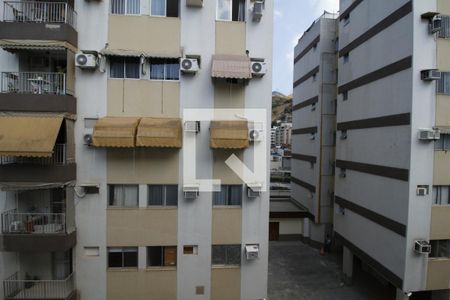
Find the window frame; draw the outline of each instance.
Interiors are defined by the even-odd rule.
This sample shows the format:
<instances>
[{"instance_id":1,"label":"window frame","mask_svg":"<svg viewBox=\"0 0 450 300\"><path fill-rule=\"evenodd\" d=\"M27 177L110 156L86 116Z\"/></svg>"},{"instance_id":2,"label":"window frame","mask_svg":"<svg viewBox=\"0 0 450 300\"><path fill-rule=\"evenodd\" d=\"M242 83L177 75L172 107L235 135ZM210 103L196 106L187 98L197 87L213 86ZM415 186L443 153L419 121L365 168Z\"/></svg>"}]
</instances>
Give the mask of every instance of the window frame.
<instances>
[{"instance_id":1,"label":"window frame","mask_svg":"<svg viewBox=\"0 0 450 300\"><path fill-rule=\"evenodd\" d=\"M450 186L446 185L433 185L432 190L432 199L433 205L439 206L442 205L449 205L450 203ZM447 196L445 200L443 196L445 194L444 193L443 189L446 189L445 193Z\"/></svg>"},{"instance_id":2,"label":"window frame","mask_svg":"<svg viewBox=\"0 0 450 300\"><path fill-rule=\"evenodd\" d=\"M223 208L230 207L234 208L233 207L237 208L238 207L242 207L243 197L243 185L237 184L228 184L224 185L221 185L221 191L219 192L213 192L213 196L212 198L213 204L213 208L216 207L221 207ZM223 192L223 188L226 187L227 189L227 200L226 198L227 203L231 203L231 187L240 187L240 203L239 205L233 204L234 205L228 204L224 204L226 205L220 204L215 204L215 197L216 193L220 193Z\"/></svg>"},{"instance_id":3,"label":"window frame","mask_svg":"<svg viewBox=\"0 0 450 300\"><path fill-rule=\"evenodd\" d=\"M441 77L436 83L436 94L443 95L450 95L450 72L441 72Z\"/></svg>"},{"instance_id":4,"label":"window frame","mask_svg":"<svg viewBox=\"0 0 450 300\"><path fill-rule=\"evenodd\" d=\"M146 268L176 268L178 264L178 251L177 246L147 246L146 249L147 260L146 264ZM160 265L150 265L149 252L150 248L160 248L161 254L160 252L161 261ZM166 250L169 249L175 250L175 264L173 265L165 265Z\"/></svg>"},{"instance_id":5,"label":"window frame","mask_svg":"<svg viewBox=\"0 0 450 300\"><path fill-rule=\"evenodd\" d=\"M110 2L110 5L109 14L113 15L117 15L134 16L138 16L142 15L141 12L141 5L140 0L133 0L136 1L138 3L138 7L139 13L129 13L127 12L128 8L128 1L131 1L129 0L114 0ZM113 13L113 2L123 1L124 14L117 13Z\"/></svg>"},{"instance_id":6,"label":"window frame","mask_svg":"<svg viewBox=\"0 0 450 300\"><path fill-rule=\"evenodd\" d=\"M445 258L450 259L450 240L432 240L431 242L430 240L431 248L431 252L429 255L430 258ZM440 256L439 254L441 249L442 251L444 247L445 249L446 247L447 255L445 256Z\"/></svg>"},{"instance_id":7,"label":"window frame","mask_svg":"<svg viewBox=\"0 0 450 300\"><path fill-rule=\"evenodd\" d=\"M160 208L164 207L171 208L176 208L178 207L178 203L179 193L178 184L148 184L147 187L147 192L148 190L147 197L147 207L149 208L153 208L155 207ZM162 205L150 204L150 188L153 187L162 187ZM170 187L176 187L176 192L177 190L176 197L177 195L176 201L176 205L168 205L167 202L167 188Z\"/></svg>"},{"instance_id":8,"label":"window frame","mask_svg":"<svg viewBox=\"0 0 450 300\"><path fill-rule=\"evenodd\" d=\"M147 67L145 68L149 70L148 74L149 73L148 79L151 81L164 81L179 82L180 80L181 74L181 70L179 66L180 62L180 59L178 58L158 58L154 57L156 58L150 58L148 61L148 69ZM152 59L157 59L162 60L165 62L163 64L164 68L164 72L163 79L156 79L152 78L151 70L152 66ZM175 66L175 62L176 60L177 61L178 67L178 79L166 79L167 77L167 66L171 64L174 64ZM174 62L174 63L168 63L166 62L171 60L173 60Z\"/></svg>"},{"instance_id":9,"label":"window frame","mask_svg":"<svg viewBox=\"0 0 450 300\"><path fill-rule=\"evenodd\" d=\"M247 9L247 5L246 0L216 0L216 21L229 22L238 22L245 23L247 20L247 12L246 14ZM229 19L221 19L219 16L219 2L221 1L228 1L230 2L229 7ZM233 17L234 1L239 1L238 4L239 6L239 2L242 2L244 6L243 14L243 20L234 20Z\"/></svg>"},{"instance_id":10,"label":"window frame","mask_svg":"<svg viewBox=\"0 0 450 300\"><path fill-rule=\"evenodd\" d=\"M434 151L450 151L450 134L445 133L441 133L440 135L440 139L435 141L434 144Z\"/></svg>"},{"instance_id":11,"label":"window frame","mask_svg":"<svg viewBox=\"0 0 450 300\"><path fill-rule=\"evenodd\" d=\"M138 208L139 206L139 185L137 184L108 184L108 208L114 208L123 209L123 208L127 209L131 209ZM111 205L112 198L111 200L112 195L114 195L112 192L112 188L113 190L115 186L121 186L123 187L128 186L132 186L137 188L137 193L136 206L125 206L123 200L122 201L122 205Z\"/></svg>"},{"instance_id":12,"label":"window frame","mask_svg":"<svg viewBox=\"0 0 450 300\"><path fill-rule=\"evenodd\" d=\"M129 247L108 247L107 250L107 268L110 269L137 269L139 265L139 251L137 246L131 246ZM118 253L120 252L121 254L121 266L119 267L111 267L110 264L110 253ZM130 252L136 253L136 266L125 266L125 253L132 253ZM110 250L114 249L117 251L112 251ZM134 251L126 251L128 250L136 250Z\"/></svg>"},{"instance_id":13,"label":"window frame","mask_svg":"<svg viewBox=\"0 0 450 300\"><path fill-rule=\"evenodd\" d=\"M450 16L448 15L440 15L442 19L442 27L437 36L442 39L450 39Z\"/></svg>"},{"instance_id":14,"label":"window frame","mask_svg":"<svg viewBox=\"0 0 450 300\"><path fill-rule=\"evenodd\" d=\"M211 245L211 266L213 267L234 266L238 267L242 265L242 245L240 244L230 244L226 245L220 244L218 245ZM214 251L220 251L224 251L224 263L220 263L214 262L215 257L213 255L218 253ZM239 263L232 263L231 260L234 256L229 256L229 252L233 250L239 250ZM222 250L219 249L222 248Z\"/></svg>"},{"instance_id":15,"label":"window frame","mask_svg":"<svg viewBox=\"0 0 450 300\"><path fill-rule=\"evenodd\" d=\"M140 62L140 59L139 57L135 57L115 56L111 56L109 59L109 68L108 79L115 80L139 80L144 79L146 78L142 78L141 73L142 75L142 66ZM135 59L139 60L138 62L139 66L138 74L138 78L129 77L125 77L127 76L127 58L130 59ZM122 60L121 65L122 63L123 73L123 77L113 77L111 76L112 66L112 58L116 59L120 59Z\"/></svg>"},{"instance_id":16,"label":"window frame","mask_svg":"<svg viewBox=\"0 0 450 300\"><path fill-rule=\"evenodd\" d=\"M150 6L149 10L150 8L149 16L153 17L166 18L180 18L180 13L181 9L180 4L180 0L173 0L177 2L177 16L168 16L168 1L171 1L169 0L161 0L164 1L164 13L163 15L159 15L153 14L152 8L153 2L154 0L150 0L149 2Z\"/></svg>"}]
</instances>

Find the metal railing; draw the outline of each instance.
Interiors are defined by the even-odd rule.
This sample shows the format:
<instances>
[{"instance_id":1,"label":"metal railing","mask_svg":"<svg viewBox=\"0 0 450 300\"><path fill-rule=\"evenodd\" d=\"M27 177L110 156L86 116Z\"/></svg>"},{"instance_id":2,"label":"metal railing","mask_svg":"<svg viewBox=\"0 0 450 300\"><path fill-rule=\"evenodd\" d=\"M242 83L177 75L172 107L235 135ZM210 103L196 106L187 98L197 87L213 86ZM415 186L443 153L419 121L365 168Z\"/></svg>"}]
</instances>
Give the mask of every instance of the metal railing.
<instances>
[{"instance_id":1,"label":"metal railing","mask_svg":"<svg viewBox=\"0 0 450 300\"><path fill-rule=\"evenodd\" d=\"M25 234L29 233L42 234L49 234L66 233L66 215L63 213L18 213L16 209L5 212L1 214L2 223L2 232L5 234Z\"/></svg>"},{"instance_id":2,"label":"metal railing","mask_svg":"<svg viewBox=\"0 0 450 300\"><path fill-rule=\"evenodd\" d=\"M66 95L66 75L63 73L39 72L1 72L1 92L12 93L48 94Z\"/></svg>"},{"instance_id":3,"label":"metal railing","mask_svg":"<svg viewBox=\"0 0 450 300\"><path fill-rule=\"evenodd\" d=\"M53 155L50 157L37 158L31 157L2 156L0 156L0 165L13 164L27 164L48 165L52 165L61 166L69 164L74 162L74 158L67 157L66 144L56 144L53 150Z\"/></svg>"},{"instance_id":4,"label":"metal railing","mask_svg":"<svg viewBox=\"0 0 450 300\"><path fill-rule=\"evenodd\" d=\"M47 23L65 23L71 25L74 29L76 26L77 15L71 6L63 2L52 2L30 1L4 1L3 21L13 22Z\"/></svg>"},{"instance_id":5,"label":"metal railing","mask_svg":"<svg viewBox=\"0 0 450 300\"><path fill-rule=\"evenodd\" d=\"M5 300L16 299L65 299L73 292L75 287L74 280L74 273L70 274L66 279L60 280L36 280L26 279L30 275L22 276L18 271L3 281L3 283Z\"/></svg>"}]
</instances>

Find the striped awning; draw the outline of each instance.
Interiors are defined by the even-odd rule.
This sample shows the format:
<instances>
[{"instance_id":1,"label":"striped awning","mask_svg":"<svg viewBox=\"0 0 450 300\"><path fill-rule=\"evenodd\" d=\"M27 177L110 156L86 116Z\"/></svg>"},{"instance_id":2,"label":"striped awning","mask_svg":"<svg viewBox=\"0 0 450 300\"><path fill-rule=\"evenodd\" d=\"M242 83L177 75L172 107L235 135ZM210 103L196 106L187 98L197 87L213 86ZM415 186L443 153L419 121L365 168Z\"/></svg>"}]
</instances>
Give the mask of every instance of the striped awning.
<instances>
[{"instance_id":1,"label":"striped awning","mask_svg":"<svg viewBox=\"0 0 450 300\"><path fill-rule=\"evenodd\" d=\"M214 149L243 149L249 147L248 130L248 121L211 121L210 130L210 147Z\"/></svg>"},{"instance_id":2,"label":"striped awning","mask_svg":"<svg viewBox=\"0 0 450 300\"><path fill-rule=\"evenodd\" d=\"M62 50L60 51L68 49L73 52L77 52L77 49L68 42L48 40L18 40L4 39L0 39L0 48L3 48L5 50Z\"/></svg>"},{"instance_id":3,"label":"striped awning","mask_svg":"<svg viewBox=\"0 0 450 300\"><path fill-rule=\"evenodd\" d=\"M167 51L169 52L154 53L137 51L133 50L117 49L102 49L99 53L105 56L112 56L133 57L142 57L140 56L151 58L179 58L182 56L181 51L171 52Z\"/></svg>"},{"instance_id":4,"label":"striped awning","mask_svg":"<svg viewBox=\"0 0 450 300\"><path fill-rule=\"evenodd\" d=\"M140 118L136 117L105 117L98 120L94 128L93 135L93 146L98 147L104 147L127 148L135 147L136 143L135 142L136 130L139 123Z\"/></svg>"},{"instance_id":5,"label":"striped awning","mask_svg":"<svg viewBox=\"0 0 450 300\"><path fill-rule=\"evenodd\" d=\"M182 124L181 119L177 118L152 118L146 117L141 119L137 131L136 142L136 146L145 147L160 147L177 148L181 148L182 144Z\"/></svg>"},{"instance_id":6,"label":"striped awning","mask_svg":"<svg viewBox=\"0 0 450 300\"><path fill-rule=\"evenodd\" d=\"M251 62L249 57L245 55L213 55L212 70L212 77L215 78L243 79L252 79L251 68Z\"/></svg>"},{"instance_id":7,"label":"striped awning","mask_svg":"<svg viewBox=\"0 0 450 300\"><path fill-rule=\"evenodd\" d=\"M53 154L53 150L64 118L61 116L37 116L11 115L9 116L0 116L0 155L4 156L39 157L51 157Z\"/></svg>"}]
</instances>

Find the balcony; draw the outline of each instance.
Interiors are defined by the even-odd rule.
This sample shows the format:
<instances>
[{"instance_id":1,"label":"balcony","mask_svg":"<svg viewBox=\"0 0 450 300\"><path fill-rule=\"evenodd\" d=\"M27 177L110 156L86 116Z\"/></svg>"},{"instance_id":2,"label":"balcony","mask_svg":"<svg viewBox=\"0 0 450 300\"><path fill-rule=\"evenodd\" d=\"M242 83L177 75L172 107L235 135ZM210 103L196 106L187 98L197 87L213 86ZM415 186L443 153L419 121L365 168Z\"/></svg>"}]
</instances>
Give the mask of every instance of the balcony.
<instances>
[{"instance_id":1,"label":"balcony","mask_svg":"<svg viewBox=\"0 0 450 300\"><path fill-rule=\"evenodd\" d=\"M55 144L53 151L53 155L50 157L33 157L11 156L0 156L0 182L67 182L76 179L76 168L74 156L68 154L68 149L67 144Z\"/></svg>"},{"instance_id":2,"label":"balcony","mask_svg":"<svg viewBox=\"0 0 450 300\"><path fill-rule=\"evenodd\" d=\"M78 38L76 28L77 14L69 4L64 2L19 1L4 1L3 16L3 22L0 22L0 39L17 40L42 40L68 42L76 48Z\"/></svg>"},{"instance_id":3,"label":"balcony","mask_svg":"<svg viewBox=\"0 0 450 300\"><path fill-rule=\"evenodd\" d=\"M3 281L4 291L4 299L7 300L43 299L60 300L76 300L76 294L74 278L74 273L70 274L67 278L60 280L36 280L28 279L29 276L17 272L5 280Z\"/></svg>"},{"instance_id":4,"label":"balcony","mask_svg":"<svg viewBox=\"0 0 450 300\"><path fill-rule=\"evenodd\" d=\"M47 72L2 72L0 84L0 110L7 111L23 111L46 112L65 112L76 113L76 102L73 96L74 92L67 86L73 86L73 84L67 84L67 77L65 73Z\"/></svg>"}]
</instances>

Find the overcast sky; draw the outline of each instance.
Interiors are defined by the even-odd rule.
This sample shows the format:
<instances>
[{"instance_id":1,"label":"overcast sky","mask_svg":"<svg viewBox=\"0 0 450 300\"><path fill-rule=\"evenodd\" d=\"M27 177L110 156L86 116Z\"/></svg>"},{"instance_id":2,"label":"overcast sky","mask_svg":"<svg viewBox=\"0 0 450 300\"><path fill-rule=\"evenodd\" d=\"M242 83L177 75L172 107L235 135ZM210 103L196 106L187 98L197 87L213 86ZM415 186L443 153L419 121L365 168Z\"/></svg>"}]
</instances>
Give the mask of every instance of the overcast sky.
<instances>
[{"instance_id":1,"label":"overcast sky","mask_svg":"<svg viewBox=\"0 0 450 300\"><path fill-rule=\"evenodd\" d=\"M273 0L275 5L274 14L274 46L273 79L273 90L288 94L292 94L293 70L293 51L298 39L311 24L317 18L326 10L330 12L338 12L339 0Z\"/></svg>"}]
</instances>

